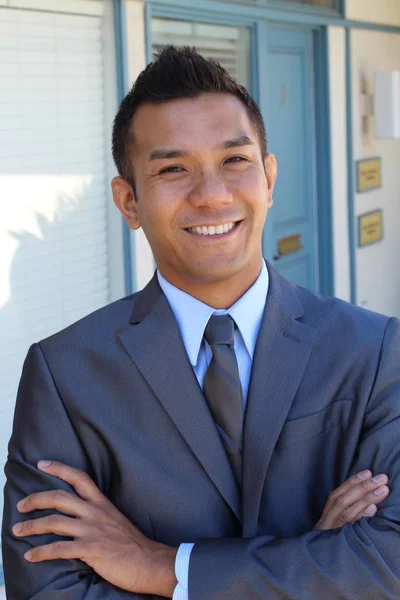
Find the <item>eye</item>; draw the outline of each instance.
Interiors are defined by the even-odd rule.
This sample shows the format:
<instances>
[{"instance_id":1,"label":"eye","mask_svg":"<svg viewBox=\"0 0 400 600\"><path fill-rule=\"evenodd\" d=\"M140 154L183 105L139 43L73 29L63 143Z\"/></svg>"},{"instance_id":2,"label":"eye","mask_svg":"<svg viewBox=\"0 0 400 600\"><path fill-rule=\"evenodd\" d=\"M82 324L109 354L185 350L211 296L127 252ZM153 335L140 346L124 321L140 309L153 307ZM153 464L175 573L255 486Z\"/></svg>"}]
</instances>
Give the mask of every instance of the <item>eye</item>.
<instances>
[{"instance_id":1,"label":"eye","mask_svg":"<svg viewBox=\"0 0 400 600\"><path fill-rule=\"evenodd\" d=\"M225 162L225 163L232 164L243 162L247 162L249 161L245 158L240 156L231 156L233 157L229 157Z\"/></svg>"},{"instance_id":2,"label":"eye","mask_svg":"<svg viewBox=\"0 0 400 600\"><path fill-rule=\"evenodd\" d=\"M183 171L183 168L178 166L170 166L165 168L160 171L160 174L169 173L178 173Z\"/></svg>"}]
</instances>

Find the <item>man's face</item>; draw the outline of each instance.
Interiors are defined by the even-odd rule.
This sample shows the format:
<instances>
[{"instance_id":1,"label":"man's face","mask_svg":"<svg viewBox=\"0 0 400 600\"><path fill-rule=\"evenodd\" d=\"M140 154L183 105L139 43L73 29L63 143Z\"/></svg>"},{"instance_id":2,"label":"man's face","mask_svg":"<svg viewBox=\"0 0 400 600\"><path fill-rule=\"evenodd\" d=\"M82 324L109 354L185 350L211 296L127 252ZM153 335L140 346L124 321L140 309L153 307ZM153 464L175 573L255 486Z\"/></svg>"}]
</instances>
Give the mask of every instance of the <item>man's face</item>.
<instances>
[{"instance_id":1,"label":"man's face","mask_svg":"<svg viewBox=\"0 0 400 600\"><path fill-rule=\"evenodd\" d=\"M128 210L121 209L120 201L116 200L131 229L142 227L151 247L159 270L170 282L184 289L191 283L211 283L224 281L237 275L244 269L260 270L262 258L262 233L267 211L272 203L272 190L276 174L276 165L273 155L262 156L257 132L249 119L244 105L236 97L228 94L206 93L196 98L175 100L163 103L142 105L135 115L133 125L135 151L132 160L136 191ZM119 186L113 182L114 197Z\"/></svg>"}]
</instances>

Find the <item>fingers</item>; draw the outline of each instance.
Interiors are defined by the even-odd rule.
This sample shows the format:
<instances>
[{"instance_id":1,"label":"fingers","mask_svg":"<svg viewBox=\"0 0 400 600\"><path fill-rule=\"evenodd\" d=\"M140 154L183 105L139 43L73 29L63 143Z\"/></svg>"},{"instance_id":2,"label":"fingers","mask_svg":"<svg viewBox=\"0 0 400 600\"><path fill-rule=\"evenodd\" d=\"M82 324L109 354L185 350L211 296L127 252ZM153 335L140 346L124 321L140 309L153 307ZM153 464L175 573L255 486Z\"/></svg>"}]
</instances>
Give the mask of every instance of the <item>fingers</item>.
<instances>
[{"instance_id":1,"label":"fingers","mask_svg":"<svg viewBox=\"0 0 400 600\"><path fill-rule=\"evenodd\" d=\"M83 500L70 493L63 490L52 490L32 494L19 502L17 506L18 511L22 513L28 513L35 510L41 510L54 509L67 515L80 518L88 517L91 515L90 506Z\"/></svg>"},{"instance_id":2,"label":"fingers","mask_svg":"<svg viewBox=\"0 0 400 600\"><path fill-rule=\"evenodd\" d=\"M330 495L322 515L315 528L318 529L331 529L340 527L347 523L353 523L361 517L372 517L376 512L376 505L380 504L390 493L389 489L386 484L388 483L388 477L384 474L372 477L371 471L365 471L350 478Z\"/></svg>"},{"instance_id":3,"label":"fingers","mask_svg":"<svg viewBox=\"0 0 400 600\"><path fill-rule=\"evenodd\" d=\"M326 505L325 504L323 515L327 512L339 496L346 492L352 487L359 484L361 482L369 480L372 476L372 472L369 470L365 470L354 475L348 479L340 486L333 491L329 496Z\"/></svg>"},{"instance_id":4,"label":"fingers","mask_svg":"<svg viewBox=\"0 0 400 600\"><path fill-rule=\"evenodd\" d=\"M21 537L45 534L55 534L67 537L72 537L76 538L84 535L87 529L87 527L84 521L55 514L44 517L18 523L11 529L16 537Z\"/></svg>"},{"instance_id":5,"label":"fingers","mask_svg":"<svg viewBox=\"0 0 400 600\"><path fill-rule=\"evenodd\" d=\"M352 501L349 496L342 501L338 506L339 508L343 507L337 515L336 518L336 526L340 527L347 523L353 523L359 518L367 516L372 517L376 512L376 505L382 502L389 494L389 488L385 485L384 485L365 495L359 500L355 502ZM368 509L367 514L365 511Z\"/></svg>"},{"instance_id":6,"label":"fingers","mask_svg":"<svg viewBox=\"0 0 400 600\"><path fill-rule=\"evenodd\" d=\"M372 517L376 514L377 510L377 505L373 504L370 504L370 505L359 513L357 515L354 521L355 522L364 517Z\"/></svg>"},{"instance_id":7,"label":"fingers","mask_svg":"<svg viewBox=\"0 0 400 600\"><path fill-rule=\"evenodd\" d=\"M38 466L39 469L56 477L70 484L82 499L96 503L102 503L106 501L106 498L100 491L93 481L86 472L77 469L56 461L39 461Z\"/></svg>"},{"instance_id":8,"label":"fingers","mask_svg":"<svg viewBox=\"0 0 400 600\"><path fill-rule=\"evenodd\" d=\"M30 550L24 555L26 560L33 563L44 561L58 559L82 559L84 548L83 544L78 542L64 541L58 541L51 544L35 547Z\"/></svg>"}]
</instances>

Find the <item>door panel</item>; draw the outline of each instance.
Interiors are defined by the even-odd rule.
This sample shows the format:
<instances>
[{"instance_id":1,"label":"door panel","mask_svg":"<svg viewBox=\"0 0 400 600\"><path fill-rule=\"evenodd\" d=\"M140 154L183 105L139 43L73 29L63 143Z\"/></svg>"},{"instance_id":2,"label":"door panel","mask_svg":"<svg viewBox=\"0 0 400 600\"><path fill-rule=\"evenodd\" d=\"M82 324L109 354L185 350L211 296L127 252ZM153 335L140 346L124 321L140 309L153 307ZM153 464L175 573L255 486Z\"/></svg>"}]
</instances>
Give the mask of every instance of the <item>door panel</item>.
<instances>
[{"instance_id":1,"label":"door panel","mask_svg":"<svg viewBox=\"0 0 400 600\"><path fill-rule=\"evenodd\" d=\"M277 270L293 282L311 289L318 289L317 273L316 236L315 226L316 218L314 139L312 92L312 60L311 33L307 31L289 30L271 28L268 33L268 61L266 123L269 151L275 154L278 165L278 176L274 192L274 204L269 213L264 235L264 249L266 256L270 258Z\"/></svg>"}]
</instances>

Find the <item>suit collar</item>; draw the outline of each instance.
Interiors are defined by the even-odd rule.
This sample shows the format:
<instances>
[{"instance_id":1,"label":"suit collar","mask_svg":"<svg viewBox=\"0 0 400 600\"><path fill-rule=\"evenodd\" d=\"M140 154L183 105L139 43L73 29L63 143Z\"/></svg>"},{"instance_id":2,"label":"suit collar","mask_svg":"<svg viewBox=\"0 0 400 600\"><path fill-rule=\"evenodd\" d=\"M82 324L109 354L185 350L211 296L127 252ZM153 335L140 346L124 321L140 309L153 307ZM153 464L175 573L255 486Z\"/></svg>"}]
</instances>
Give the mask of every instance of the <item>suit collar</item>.
<instances>
[{"instance_id":1,"label":"suit collar","mask_svg":"<svg viewBox=\"0 0 400 600\"><path fill-rule=\"evenodd\" d=\"M269 279L268 282L268 297L274 298L274 301L280 305L283 311L296 320L304 314L304 309L297 295L297 288L277 273L269 262L265 261L267 267ZM158 282L156 272L146 287L135 295L133 310L129 321L132 325L141 322L147 315L151 313L156 304L163 295L163 293Z\"/></svg>"},{"instance_id":2,"label":"suit collar","mask_svg":"<svg viewBox=\"0 0 400 600\"><path fill-rule=\"evenodd\" d=\"M184 347L176 320L155 276L145 288L135 296L134 306L129 325L120 335L121 340L132 359L168 413L209 476L237 517L241 517L240 504L242 503L243 536L250 537L256 535L261 497L266 474L274 448L306 367L317 332L300 320L305 311L298 297L298 288L283 278L267 263L269 275L269 291L254 354L244 426L243 474L241 503L236 484L230 465Z\"/></svg>"},{"instance_id":3,"label":"suit collar","mask_svg":"<svg viewBox=\"0 0 400 600\"><path fill-rule=\"evenodd\" d=\"M218 310L181 290L170 283L157 271L157 279L170 305L178 324L182 338L192 366L196 367L205 328L212 314L229 314L235 322L241 335L251 360L253 359L254 351L267 297L269 281L268 271L264 262L260 272L253 285L227 310Z\"/></svg>"},{"instance_id":4,"label":"suit collar","mask_svg":"<svg viewBox=\"0 0 400 600\"><path fill-rule=\"evenodd\" d=\"M119 337L126 350L140 372L164 408L216 487L239 520L241 519L240 498L238 486L218 432L185 350L176 320L155 276L141 293L136 295L130 322L122 331Z\"/></svg>"},{"instance_id":5,"label":"suit collar","mask_svg":"<svg viewBox=\"0 0 400 600\"><path fill-rule=\"evenodd\" d=\"M269 291L269 295L281 308L283 312L294 319L298 319L304 315L304 309L298 297L298 287L291 283L277 272L268 261L265 261L268 269L270 281Z\"/></svg>"},{"instance_id":6,"label":"suit collar","mask_svg":"<svg viewBox=\"0 0 400 600\"><path fill-rule=\"evenodd\" d=\"M317 334L316 330L301 322L300 318L304 315L304 309L298 297L298 288L283 278L268 264L270 279L270 288L254 356L244 425L242 497L243 515L243 537L252 537L257 535L257 524L264 482L273 451L302 378Z\"/></svg>"}]
</instances>

